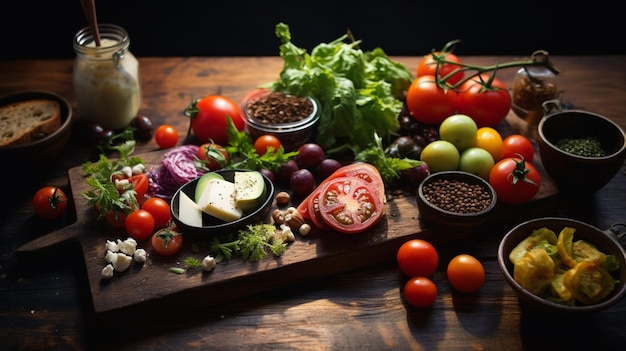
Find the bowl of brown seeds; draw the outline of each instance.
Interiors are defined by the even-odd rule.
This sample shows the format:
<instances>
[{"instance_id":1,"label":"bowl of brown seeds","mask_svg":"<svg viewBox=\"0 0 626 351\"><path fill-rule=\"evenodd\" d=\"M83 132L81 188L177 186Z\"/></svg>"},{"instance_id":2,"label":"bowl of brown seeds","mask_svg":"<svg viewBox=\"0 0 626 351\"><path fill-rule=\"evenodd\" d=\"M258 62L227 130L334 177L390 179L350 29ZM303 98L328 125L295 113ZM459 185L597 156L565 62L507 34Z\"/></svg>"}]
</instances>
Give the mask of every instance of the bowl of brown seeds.
<instances>
[{"instance_id":1,"label":"bowl of brown seeds","mask_svg":"<svg viewBox=\"0 0 626 351\"><path fill-rule=\"evenodd\" d=\"M417 203L421 221L425 228L430 230L444 232L450 236L459 237L473 234L486 223L497 202L497 196L492 186L484 179L471 173L460 171L444 171L431 174L419 185L417 192Z\"/></svg>"},{"instance_id":2,"label":"bowl of brown seeds","mask_svg":"<svg viewBox=\"0 0 626 351\"><path fill-rule=\"evenodd\" d=\"M310 96L302 97L265 89L261 89L251 92L243 101L242 110L245 116L245 130L253 140L263 135L269 134L277 137L286 151L295 151L300 146L308 142L315 134L321 114L321 107L316 99Z\"/></svg>"}]
</instances>

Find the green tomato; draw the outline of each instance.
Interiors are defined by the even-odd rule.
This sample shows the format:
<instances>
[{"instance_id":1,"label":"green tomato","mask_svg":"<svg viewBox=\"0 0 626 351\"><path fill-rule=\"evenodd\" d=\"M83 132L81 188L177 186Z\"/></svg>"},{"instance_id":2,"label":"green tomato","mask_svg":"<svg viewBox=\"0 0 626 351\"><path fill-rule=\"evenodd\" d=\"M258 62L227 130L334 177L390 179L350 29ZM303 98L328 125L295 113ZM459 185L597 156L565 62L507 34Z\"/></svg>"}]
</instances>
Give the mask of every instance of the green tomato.
<instances>
[{"instance_id":1,"label":"green tomato","mask_svg":"<svg viewBox=\"0 0 626 351\"><path fill-rule=\"evenodd\" d=\"M478 130L477 125L471 117L461 114L455 114L444 119L440 125L439 130L440 139L448 141L452 143L457 148L460 153L469 148L475 145Z\"/></svg>"},{"instance_id":2,"label":"green tomato","mask_svg":"<svg viewBox=\"0 0 626 351\"><path fill-rule=\"evenodd\" d=\"M495 163L493 158L487 150L477 147L471 147L462 152L460 156L459 166L459 170L477 175L484 179L488 180L490 172Z\"/></svg>"},{"instance_id":3,"label":"green tomato","mask_svg":"<svg viewBox=\"0 0 626 351\"><path fill-rule=\"evenodd\" d=\"M458 149L450 142L443 140L436 140L426 145L422 151L421 156L421 160L427 164L432 174L433 173L443 171L457 170L459 165L460 155Z\"/></svg>"}]
</instances>

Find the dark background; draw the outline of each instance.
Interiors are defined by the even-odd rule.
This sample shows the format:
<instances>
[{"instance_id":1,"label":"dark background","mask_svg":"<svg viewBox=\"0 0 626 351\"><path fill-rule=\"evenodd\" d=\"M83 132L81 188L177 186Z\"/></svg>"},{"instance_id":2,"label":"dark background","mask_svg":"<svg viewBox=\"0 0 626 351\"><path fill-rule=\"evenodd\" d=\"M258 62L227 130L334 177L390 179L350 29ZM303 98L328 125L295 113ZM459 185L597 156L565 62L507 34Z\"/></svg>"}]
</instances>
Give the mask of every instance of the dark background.
<instances>
[{"instance_id":1,"label":"dark background","mask_svg":"<svg viewBox=\"0 0 626 351\"><path fill-rule=\"evenodd\" d=\"M544 1L397 1L348 1L224 0L220 1L206 0L99 0L96 4L99 22L114 23L126 28L131 39L131 51L137 56L278 56L280 43L274 33L275 25L282 21L290 26L293 43L310 51L317 44L334 40L350 29L356 38L362 40L361 48L367 50L380 46L390 55L421 55L444 46L447 41L460 39L461 43L456 46L455 53L462 55L504 55L527 56L537 49L547 50L551 55L626 54L626 47L618 36L623 31L620 25L623 20L616 2L600 1L586 2L582 5L559 5ZM87 23L79 0L3 0L0 6L0 59L45 58L74 58L72 43L73 35Z\"/></svg>"}]
</instances>

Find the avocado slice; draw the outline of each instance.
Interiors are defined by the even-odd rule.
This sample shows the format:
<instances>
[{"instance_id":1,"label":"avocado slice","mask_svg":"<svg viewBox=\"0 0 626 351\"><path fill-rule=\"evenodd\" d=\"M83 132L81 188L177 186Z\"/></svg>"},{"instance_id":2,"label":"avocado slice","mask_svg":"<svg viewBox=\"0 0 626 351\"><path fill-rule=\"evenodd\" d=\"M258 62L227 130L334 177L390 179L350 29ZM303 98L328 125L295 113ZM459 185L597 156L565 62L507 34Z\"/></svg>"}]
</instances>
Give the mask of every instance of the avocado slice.
<instances>
[{"instance_id":1,"label":"avocado slice","mask_svg":"<svg viewBox=\"0 0 626 351\"><path fill-rule=\"evenodd\" d=\"M201 176L196 185L195 190L194 200L197 204L206 186L210 179L219 179L224 180L223 176L215 172L208 172Z\"/></svg>"},{"instance_id":2,"label":"avocado slice","mask_svg":"<svg viewBox=\"0 0 626 351\"><path fill-rule=\"evenodd\" d=\"M235 190L235 201L237 206L246 212L252 211L260 206L266 191L266 187L264 179L260 172L256 171L249 171L245 172L235 172L234 178Z\"/></svg>"}]
</instances>

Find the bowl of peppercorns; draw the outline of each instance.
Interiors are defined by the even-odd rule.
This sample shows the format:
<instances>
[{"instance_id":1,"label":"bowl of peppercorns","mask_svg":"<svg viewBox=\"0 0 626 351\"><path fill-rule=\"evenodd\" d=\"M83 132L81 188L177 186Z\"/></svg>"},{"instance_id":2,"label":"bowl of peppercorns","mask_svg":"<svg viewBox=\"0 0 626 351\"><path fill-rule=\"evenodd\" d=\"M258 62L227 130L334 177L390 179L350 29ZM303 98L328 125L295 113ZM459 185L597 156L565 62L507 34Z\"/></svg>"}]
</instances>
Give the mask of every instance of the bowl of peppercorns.
<instances>
[{"instance_id":1,"label":"bowl of peppercorns","mask_svg":"<svg viewBox=\"0 0 626 351\"><path fill-rule=\"evenodd\" d=\"M249 93L242 103L242 110L245 116L244 120L246 133L254 140L263 135L272 135L277 137L286 151L294 151L307 142L313 137L321 115L321 106L315 98L308 96L302 97L282 92L265 89L260 89Z\"/></svg>"},{"instance_id":2,"label":"bowl of peppercorns","mask_svg":"<svg viewBox=\"0 0 626 351\"><path fill-rule=\"evenodd\" d=\"M492 186L484 179L476 175L462 171L440 171L429 175L419 184L417 192L417 202L420 219L426 229L444 233L448 236L460 238L474 234L486 224L497 203L497 196Z\"/></svg>"},{"instance_id":3,"label":"bowl of peppercorns","mask_svg":"<svg viewBox=\"0 0 626 351\"><path fill-rule=\"evenodd\" d=\"M556 112L545 115L540 122L538 128L538 147L543 165L548 174L552 177L562 194L592 194L604 186L616 175L626 159L626 134L620 126L606 117L590 112L578 110L562 110L558 106ZM544 105L544 110L549 110L548 105L552 101L546 101Z\"/></svg>"}]
</instances>

